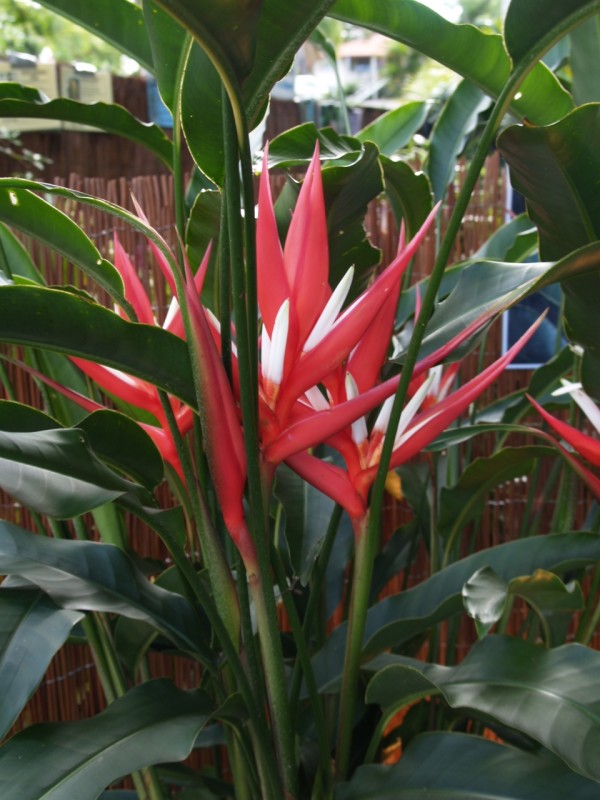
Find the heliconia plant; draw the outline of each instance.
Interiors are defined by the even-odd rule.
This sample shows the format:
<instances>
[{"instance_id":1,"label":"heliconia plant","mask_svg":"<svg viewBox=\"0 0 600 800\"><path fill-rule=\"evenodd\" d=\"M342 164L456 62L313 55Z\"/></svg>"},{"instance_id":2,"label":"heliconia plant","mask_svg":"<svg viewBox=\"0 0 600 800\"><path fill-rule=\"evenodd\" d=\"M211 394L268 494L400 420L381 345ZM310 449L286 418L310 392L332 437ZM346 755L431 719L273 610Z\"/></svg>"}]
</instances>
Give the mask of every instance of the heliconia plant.
<instances>
[{"instance_id":1,"label":"heliconia plant","mask_svg":"<svg viewBox=\"0 0 600 800\"><path fill-rule=\"evenodd\" d=\"M596 286L600 256L597 204L599 119L592 75L600 0L511 1L501 35L449 22L416 0L302 0L294 5L277 0L145 0L86 5L73 0L42 0L42 4L102 36L151 72L173 117L173 139L118 107L46 99L31 88L0 83L0 115L76 121L127 137L157 156L174 177L174 235L160 234L135 199L134 212L81 192L24 178L0 177L0 487L27 516L0 520L0 677L6 690L0 708L0 794L4 800L148 800L226 798L241 800L381 800L418 796L559 800L596 798L600 776L597 756L600 655L590 646L599 620L597 504L589 500L584 531L572 511L573 473L600 499L598 441L545 409L557 379L580 374L584 389L567 386L597 429ZM397 159L430 110L421 102L396 108L354 136L306 124L273 138L254 159L249 135L264 119L271 89L309 35L336 60L318 25L326 15L386 35L439 61L464 78L437 116L422 173ZM543 313L507 350L473 369L471 355L500 314L528 295L560 280L565 290L564 329L585 350L582 358L565 349L533 374L528 387L485 405L504 371L548 320ZM89 646L107 707L90 718L26 727L13 735L13 727L55 655L73 632ZM455 242L487 154L497 141L532 215L511 220L475 253L452 265ZM95 207L145 238L171 303L163 319L119 235L104 255L70 214L78 204ZM530 487L521 523L506 510L503 544L481 545L488 493L516 483ZM86 275L85 288L46 285L17 233L49 246ZM362 227L368 206L384 191L398 224L398 248L384 265ZM180 662L201 680L184 686L153 677L153 650ZM133 550L132 517L159 539L163 558L149 563ZM569 37L571 83L541 60L554 44ZM468 168L450 209L445 206L446 189L468 139ZM436 252L426 278L416 283L410 265L427 244ZM37 382L41 407L25 405L10 377ZM537 513L557 478L561 481L553 528ZM279 198L272 189L272 169L294 170ZM187 145L197 171L185 192L181 162ZM389 530L383 514L390 501L402 517L397 531ZM194 750L203 754L203 769L180 765ZM549 480L541 470L550 457L554 465ZM525 262L537 248L543 261Z\"/></svg>"}]
</instances>

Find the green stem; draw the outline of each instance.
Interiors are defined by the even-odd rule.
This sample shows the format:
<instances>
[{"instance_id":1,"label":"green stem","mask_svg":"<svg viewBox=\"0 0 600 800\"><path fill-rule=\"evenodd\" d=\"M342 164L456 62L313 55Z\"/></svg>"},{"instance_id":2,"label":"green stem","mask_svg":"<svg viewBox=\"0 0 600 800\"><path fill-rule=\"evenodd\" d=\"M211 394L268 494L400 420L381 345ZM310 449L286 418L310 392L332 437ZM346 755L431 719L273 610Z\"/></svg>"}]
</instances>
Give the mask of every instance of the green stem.
<instances>
[{"instance_id":1,"label":"green stem","mask_svg":"<svg viewBox=\"0 0 600 800\"><path fill-rule=\"evenodd\" d=\"M346 641L342 685L340 693L340 707L336 751L336 777L340 780L344 780L347 774L350 757L354 716L358 691L360 661L367 615L375 550L375 541L369 534L369 511L364 517L353 521L355 537L355 550Z\"/></svg>"},{"instance_id":2,"label":"green stem","mask_svg":"<svg viewBox=\"0 0 600 800\"><path fill-rule=\"evenodd\" d=\"M259 462L257 407L257 371L258 347L257 324L255 309L256 299L254 269L245 270L243 239L247 240L246 254L253 265L253 235L247 230L251 220L254 225L254 203L245 208L245 224L241 222L239 149L234 122L240 120L228 103L223 102L226 175L225 191L230 247L235 320L238 333L237 339L241 402L245 447L247 460L248 490L252 539L256 549L255 563L246 562L250 591L255 607L276 749L286 800L297 796L297 780L293 734L275 602L270 579L269 543L263 501L261 472ZM249 148L247 144L241 147L242 175L248 174Z\"/></svg>"}]
</instances>

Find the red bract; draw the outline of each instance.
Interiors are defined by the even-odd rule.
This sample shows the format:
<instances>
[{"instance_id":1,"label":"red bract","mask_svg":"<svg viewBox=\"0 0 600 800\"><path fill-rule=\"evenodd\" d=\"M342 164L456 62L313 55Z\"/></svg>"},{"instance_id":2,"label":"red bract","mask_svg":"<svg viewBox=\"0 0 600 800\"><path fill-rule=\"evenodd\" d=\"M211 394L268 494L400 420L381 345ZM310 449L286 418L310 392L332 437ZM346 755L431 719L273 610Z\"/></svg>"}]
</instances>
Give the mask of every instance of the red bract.
<instances>
[{"instance_id":1,"label":"red bract","mask_svg":"<svg viewBox=\"0 0 600 800\"><path fill-rule=\"evenodd\" d=\"M312 424L310 412L290 429L287 441L280 438L275 452L306 480L342 505L353 519L360 519L367 511L368 493L377 473L393 399L388 396L370 432L364 418L355 420L326 439L327 443L339 451L346 464L346 470L331 464L323 464L307 452L297 453L289 443L295 439L310 440L305 434ZM397 467L414 457L457 419L468 407L499 375L531 337L541 322L540 318L506 354L451 394L447 394L451 384L446 384L442 394L439 387L436 397L431 395L435 375L431 375L414 393L402 413L395 436L390 468ZM350 358L346 372L345 396L340 395L341 407L359 403L361 398L358 385L350 371L353 362ZM310 397L313 407L328 406L334 411L336 398L330 396L327 401L321 392ZM398 377L368 390L361 396L371 396L378 391L383 395L385 385L397 387ZM355 364L356 373L361 374L361 364ZM451 367L449 372L453 380L456 367ZM418 365L414 372L418 375L423 371ZM368 351L363 350L363 357L368 358Z\"/></svg>"},{"instance_id":2,"label":"red bract","mask_svg":"<svg viewBox=\"0 0 600 800\"><path fill-rule=\"evenodd\" d=\"M528 399L553 430L565 441L586 461L596 467L600 467L600 441L593 437L580 431L569 424L553 416L534 400L531 396L527 395ZM568 385L569 392L584 411L588 419L599 433L598 427L600 412L591 399L581 389L578 385ZM583 478L595 495L600 501L600 480L582 464L561 448L573 467Z\"/></svg>"},{"instance_id":3,"label":"red bract","mask_svg":"<svg viewBox=\"0 0 600 800\"><path fill-rule=\"evenodd\" d=\"M331 436L351 421L363 415L395 390L386 384L382 391L336 408L315 409L306 401L306 393L314 392L316 386L333 384L340 369L364 339L365 349L377 352L378 368L389 344L388 330L384 341L379 334L368 334L374 321L380 322L383 308L389 309L385 314L392 321L404 270L414 255L437 211L437 206L431 213L416 236L405 246L401 246L395 259L355 301L341 311L352 282L353 269L349 270L334 291L328 285L328 239L318 147L306 175L291 222L284 247L280 245L265 161L260 183L257 240L258 298L263 324L261 340L261 364L259 377L261 446L265 460L272 465ZM308 441L305 436L295 439L294 429L298 419L309 415L312 430ZM287 442L284 456L279 446L283 440Z\"/></svg>"},{"instance_id":4,"label":"red bract","mask_svg":"<svg viewBox=\"0 0 600 800\"><path fill-rule=\"evenodd\" d=\"M164 460L169 463L183 480L183 473L177 450L166 419L157 388L146 381L118 370L73 356L72 361L99 386L112 396L152 414L158 424L142 424L143 428L153 440ZM151 325L157 325L148 295L132 263L115 233L114 241L115 265L123 280L125 297L134 310L139 322ZM179 432L183 435L189 431L193 423L193 411L176 398L169 397L170 402ZM183 338L183 324L178 303L174 299L162 328ZM208 251L194 279L197 292L201 290L210 254ZM174 281L167 261L156 247L154 252L160 256L161 269L169 271L170 285L174 286Z\"/></svg>"}]
</instances>

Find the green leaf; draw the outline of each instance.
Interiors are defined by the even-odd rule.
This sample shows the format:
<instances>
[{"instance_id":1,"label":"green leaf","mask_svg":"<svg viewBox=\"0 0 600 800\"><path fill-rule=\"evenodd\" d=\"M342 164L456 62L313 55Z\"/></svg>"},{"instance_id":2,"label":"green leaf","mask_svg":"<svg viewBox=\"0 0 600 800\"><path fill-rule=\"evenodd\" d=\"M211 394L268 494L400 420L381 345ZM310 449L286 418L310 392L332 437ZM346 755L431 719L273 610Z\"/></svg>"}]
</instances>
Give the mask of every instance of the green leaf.
<instances>
[{"instance_id":1,"label":"green leaf","mask_svg":"<svg viewBox=\"0 0 600 800\"><path fill-rule=\"evenodd\" d=\"M480 568L490 566L504 581L542 569L558 573L587 566L600 557L600 536L589 533L568 533L532 537L507 543L483 550L452 564L411 589L385 599L374 605L368 611L363 657L371 657L389 648L397 647L428 630L433 624L462 611L462 586ZM314 657L313 663L319 686L324 690L335 686L340 674L346 638L346 624L333 630L324 648Z\"/></svg>"},{"instance_id":2,"label":"green leaf","mask_svg":"<svg viewBox=\"0 0 600 800\"><path fill-rule=\"evenodd\" d=\"M432 208L432 200L430 183L424 172L415 172L407 163L400 161L393 161L384 156L380 156L380 161L383 171L386 196L389 202L398 226L404 220L408 237L412 238L417 232L425 220ZM414 301L412 307L414 311Z\"/></svg>"},{"instance_id":3,"label":"green leaf","mask_svg":"<svg viewBox=\"0 0 600 800\"><path fill-rule=\"evenodd\" d=\"M157 124L141 122L122 106L103 102L89 103L82 103L65 98L49 100L35 88L22 86L15 83L0 83L0 116L58 120L91 126L111 134L123 137L152 152L163 164L172 170L172 150L170 141Z\"/></svg>"},{"instance_id":4,"label":"green leaf","mask_svg":"<svg viewBox=\"0 0 600 800\"><path fill-rule=\"evenodd\" d=\"M106 261L92 242L75 222L63 213L29 191L17 189L7 189L0 187L0 220L30 235L59 252L89 275L120 304L124 304L123 285L120 275L111 263Z\"/></svg>"},{"instance_id":5,"label":"green leaf","mask_svg":"<svg viewBox=\"0 0 600 800\"><path fill-rule=\"evenodd\" d=\"M480 114L491 106L491 100L483 91L468 80L463 80L452 93L444 105L436 121L431 134L427 169L436 201L444 198L448 185L453 177L457 159L463 149L469 135L476 127Z\"/></svg>"},{"instance_id":6,"label":"green leaf","mask_svg":"<svg viewBox=\"0 0 600 800\"><path fill-rule=\"evenodd\" d=\"M155 0L199 41L214 61L222 68L229 66L240 80L247 76L253 66L256 43L256 32L262 4L261 0L204 0L201 7L193 0Z\"/></svg>"},{"instance_id":7,"label":"green leaf","mask_svg":"<svg viewBox=\"0 0 600 800\"><path fill-rule=\"evenodd\" d=\"M572 74L572 88L573 96L577 105L593 102L600 101L600 89L597 77L600 72L600 24L598 16L581 25L570 33L570 58Z\"/></svg>"},{"instance_id":8,"label":"green leaf","mask_svg":"<svg viewBox=\"0 0 600 800\"><path fill-rule=\"evenodd\" d=\"M573 644L549 650L512 637L490 636L477 643L457 667L445 667L399 656L384 656L378 660L378 665L387 664L370 682L367 692L367 701L385 705L387 715L398 707L393 699L395 685L401 687L403 673L407 668L418 671L431 685L429 692L438 690L453 708L467 708L498 721L530 736L559 757L573 770L596 781L600 780L600 770L596 756L598 738L600 734L600 691L596 677L600 664L600 654L584 646ZM374 662L369 669L378 668Z\"/></svg>"},{"instance_id":9,"label":"green leaf","mask_svg":"<svg viewBox=\"0 0 600 800\"><path fill-rule=\"evenodd\" d=\"M221 100L222 87L218 72L208 56L198 43L194 43L190 51L182 81L181 94L181 123L189 150L202 173L218 186L222 186L224 182L223 114Z\"/></svg>"},{"instance_id":10,"label":"green leaf","mask_svg":"<svg viewBox=\"0 0 600 800\"><path fill-rule=\"evenodd\" d=\"M595 800L598 789L597 784L581 777L565 767L560 761L545 754L533 754L477 737L459 733L437 732L421 735L410 744L400 761L392 766L371 765L359 767L349 783L341 785L336 792L335 800L444 800L523 800L563 800L568 797L584 800Z\"/></svg>"},{"instance_id":11,"label":"green leaf","mask_svg":"<svg viewBox=\"0 0 600 800\"><path fill-rule=\"evenodd\" d=\"M510 126L498 138L498 147L511 168L511 180L515 188L525 196L532 221L537 225L540 236L540 254L543 259L552 260L562 258L570 252L600 238L600 199L596 190L600 177L600 161L597 150L597 144L600 133L600 104L595 103L578 108L555 124L544 127Z\"/></svg>"},{"instance_id":12,"label":"green leaf","mask_svg":"<svg viewBox=\"0 0 600 800\"><path fill-rule=\"evenodd\" d=\"M419 357L425 357L447 342L476 319L489 320L524 297L553 283L570 279L595 276L600 252L600 243L594 243L573 252L555 263L535 263L515 264L487 261L466 262L462 265L458 282L446 300L438 305L428 324ZM403 361L404 353L397 357L397 361Z\"/></svg>"},{"instance_id":13,"label":"green leaf","mask_svg":"<svg viewBox=\"0 0 600 800\"><path fill-rule=\"evenodd\" d=\"M504 24L504 35L508 52L515 65L528 58L531 50L536 49L540 41L552 36L549 41L549 48L562 35L566 34L572 28L600 11L600 2L596 0L555 0L550 4L541 0L512 0L508 8Z\"/></svg>"},{"instance_id":14,"label":"green leaf","mask_svg":"<svg viewBox=\"0 0 600 800\"><path fill-rule=\"evenodd\" d=\"M27 250L9 229L6 225L0 223L0 270L6 275L9 280L13 280L17 277L21 277L43 285L45 281L30 256Z\"/></svg>"},{"instance_id":15,"label":"green leaf","mask_svg":"<svg viewBox=\"0 0 600 800\"><path fill-rule=\"evenodd\" d=\"M554 645L551 626L549 622L554 614L570 614L583 608L583 598L580 586L576 581L566 584L556 575L545 570L537 570L531 575L519 576L508 582L503 581L489 566L477 571L465 584L462 592L464 605L468 614L475 620L480 637L486 633L508 610L513 597L521 597L536 611L543 625L545 642L548 647Z\"/></svg>"},{"instance_id":16,"label":"green leaf","mask_svg":"<svg viewBox=\"0 0 600 800\"><path fill-rule=\"evenodd\" d=\"M182 760L190 753L197 735L213 714L212 700L202 691L187 692L176 689L166 678L145 683L133 689L95 717L77 722L33 726L14 737L0 749L0 790L5 800L64 800L67 796L83 800L95 800L104 787L125 775L151 764Z\"/></svg>"},{"instance_id":17,"label":"green leaf","mask_svg":"<svg viewBox=\"0 0 600 800\"><path fill-rule=\"evenodd\" d=\"M189 35L180 25L153 0L142 0L144 24L149 39L155 70L155 76L161 97L166 106L173 112L176 104L183 62L190 40Z\"/></svg>"},{"instance_id":18,"label":"green leaf","mask_svg":"<svg viewBox=\"0 0 600 800\"><path fill-rule=\"evenodd\" d=\"M438 525L439 534L446 540L449 550L460 533L470 521L481 515L487 495L493 489L504 482L511 481L531 473L537 459L545 455L553 454L551 448L532 445L521 447L505 447L489 456L475 459L463 470L457 483L450 487L442 487L440 495L440 503Z\"/></svg>"},{"instance_id":19,"label":"green leaf","mask_svg":"<svg viewBox=\"0 0 600 800\"><path fill-rule=\"evenodd\" d=\"M194 407L195 396L187 348L183 341L158 327L127 322L109 310L67 292L51 289L17 286L2 286L0 290L2 313L0 317L0 341L44 348L82 357L117 368L155 384Z\"/></svg>"},{"instance_id":20,"label":"green leaf","mask_svg":"<svg viewBox=\"0 0 600 800\"><path fill-rule=\"evenodd\" d=\"M278 469L275 493L282 505L285 515L285 535L293 566L303 585L307 585L315 561L319 554L335 504L325 495L300 478L290 469L283 465Z\"/></svg>"},{"instance_id":21,"label":"green leaf","mask_svg":"<svg viewBox=\"0 0 600 800\"><path fill-rule=\"evenodd\" d=\"M153 72L153 59L145 29L141 10L137 5L126 0L111 0L110 4L98 3L89 3L84 0L39 0L43 6L62 15L96 35L136 61L145 69Z\"/></svg>"},{"instance_id":22,"label":"green leaf","mask_svg":"<svg viewBox=\"0 0 600 800\"><path fill-rule=\"evenodd\" d=\"M0 591L0 679L3 689L0 701L0 736L4 737L12 726L27 701L40 682L52 658L66 640L72 628L82 617L81 613L58 608L45 594L36 589L2 589Z\"/></svg>"},{"instance_id":23,"label":"green leaf","mask_svg":"<svg viewBox=\"0 0 600 800\"><path fill-rule=\"evenodd\" d=\"M507 261L521 261L537 247L537 234L532 222L526 214L520 214L509 221L496 230L476 252L473 256L473 260L484 259Z\"/></svg>"},{"instance_id":24,"label":"green leaf","mask_svg":"<svg viewBox=\"0 0 600 800\"><path fill-rule=\"evenodd\" d=\"M511 125L499 138L498 147L510 165L513 184L526 198L530 216L539 229L541 258L559 258L600 238L600 200L597 190L600 179L600 161L597 144L600 133L600 104L595 103L580 107L556 124L545 128L523 128ZM589 274L563 280L567 334L585 348L582 377L589 392L600 398L600 347L597 334L595 298L600 290L600 272L597 268Z\"/></svg>"},{"instance_id":25,"label":"green leaf","mask_svg":"<svg viewBox=\"0 0 600 800\"><path fill-rule=\"evenodd\" d=\"M368 3L363 0L337 0L330 13L338 19L377 31L409 46L443 64L469 80L494 98L500 94L510 75L511 65L501 36L487 34L471 25L457 25L449 22L416 0L380 0L376 3ZM573 108L572 100L548 68L541 63L535 66L522 85L520 98L514 101L511 108L520 117L526 117L536 124L547 124L561 118Z\"/></svg>"},{"instance_id":26,"label":"green leaf","mask_svg":"<svg viewBox=\"0 0 600 800\"><path fill-rule=\"evenodd\" d=\"M279 167L286 168L297 166L308 166L314 154L316 142L319 142L319 152L321 163L333 162L338 166L350 166L356 164L364 151L364 145L357 138L339 134L331 128L317 128L314 123L310 122L295 127L277 136L269 143L268 164L269 168Z\"/></svg>"},{"instance_id":27,"label":"green leaf","mask_svg":"<svg viewBox=\"0 0 600 800\"><path fill-rule=\"evenodd\" d=\"M211 665L212 657L203 634L203 621L184 597L157 587L145 578L125 553L114 546L92 542L49 539L33 534L7 522L0 521L0 560L2 573L19 575L41 588L60 606L67 609L99 611L118 614L148 622L183 651Z\"/></svg>"},{"instance_id":28,"label":"green leaf","mask_svg":"<svg viewBox=\"0 0 600 800\"><path fill-rule=\"evenodd\" d=\"M98 459L90 448L82 431L77 429L54 429L34 432L12 432L0 431L0 487L24 505L48 516L64 519L77 516L129 492L135 493L141 488L113 472ZM152 502L149 494L147 502Z\"/></svg>"},{"instance_id":29,"label":"green leaf","mask_svg":"<svg viewBox=\"0 0 600 800\"><path fill-rule=\"evenodd\" d=\"M200 264L210 243L212 242L213 254L205 278L202 296L202 304L214 310L218 307L218 287L217 283L218 275L215 265L215 254L218 248L222 199L221 192L213 190L202 190L196 196L189 215L186 230L186 250L193 269Z\"/></svg>"},{"instance_id":30,"label":"green leaf","mask_svg":"<svg viewBox=\"0 0 600 800\"><path fill-rule=\"evenodd\" d=\"M163 462L160 453L150 438L140 426L124 414L110 410L100 410L91 414L79 422L77 427L85 433L91 448L96 455L111 466L127 474L150 490L156 487L163 480Z\"/></svg>"},{"instance_id":31,"label":"green leaf","mask_svg":"<svg viewBox=\"0 0 600 800\"><path fill-rule=\"evenodd\" d=\"M384 114L379 117L356 134L356 138L363 143L370 142L374 143L382 154L390 157L409 143L413 136L422 126L427 118L428 110L428 104L422 101L413 101L400 106Z\"/></svg>"}]
</instances>

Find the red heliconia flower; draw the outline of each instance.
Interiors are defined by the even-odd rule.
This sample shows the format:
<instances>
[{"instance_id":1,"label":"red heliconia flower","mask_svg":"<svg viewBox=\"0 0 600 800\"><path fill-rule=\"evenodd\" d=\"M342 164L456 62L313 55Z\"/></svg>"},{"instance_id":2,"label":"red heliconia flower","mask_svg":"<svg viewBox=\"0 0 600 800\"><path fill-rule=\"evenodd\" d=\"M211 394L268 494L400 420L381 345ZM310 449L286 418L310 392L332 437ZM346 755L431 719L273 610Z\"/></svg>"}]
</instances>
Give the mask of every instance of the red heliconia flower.
<instances>
[{"instance_id":1,"label":"red heliconia flower","mask_svg":"<svg viewBox=\"0 0 600 800\"><path fill-rule=\"evenodd\" d=\"M306 395L321 383L328 387L363 339L369 340L368 332L375 320L380 323L384 307L390 309L386 314L392 322L403 273L424 238L437 210L433 210L415 237L407 245L403 241L394 260L357 299L342 311L353 277L353 268L349 270L334 290L330 289L327 226L319 158L318 146L303 182L283 249L279 240L265 159L259 192L257 234L258 299L262 320L259 407L260 435L263 458L273 468L292 452L300 452L334 434L354 419L363 415L395 390L386 385L381 392L335 408L317 409L306 402ZM302 437L292 444L293 435L288 436L298 418L307 414L311 416L313 428L308 445ZM374 346L383 347L385 355L390 340L386 330L385 341L378 335L373 335ZM288 441L285 457L277 449L283 438Z\"/></svg>"},{"instance_id":2,"label":"red heliconia flower","mask_svg":"<svg viewBox=\"0 0 600 800\"><path fill-rule=\"evenodd\" d=\"M345 508L353 520L360 520L367 512L369 490L376 476L387 430L393 399L390 395L384 403L370 431L364 417L349 421L347 426L328 437L325 441L343 456L346 468L322 462L307 452L297 453L288 442L294 437L308 441L304 433L310 429L310 411L289 429L287 441L282 438L272 446L280 457L306 480L329 496ZM541 322L540 318L509 351L482 372L453 392L448 393L458 367L449 368L449 382L435 386L438 376L433 369L429 375L413 393L402 412L394 439L390 468L397 467L414 457L455 421L468 407L499 375L531 337ZM371 388L364 377L373 374L373 365L368 361L369 349L356 349L345 370L345 392L334 396L330 393L327 399L318 388L306 396L313 409L335 409L336 402L347 406L388 386L397 386L398 377ZM414 368L418 380L423 374L423 361Z\"/></svg>"},{"instance_id":3,"label":"red heliconia flower","mask_svg":"<svg viewBox=\"0 0 600 800\"><path fill-rule=\"evenodd\" d=\"M72 356L72 361L99 386L109 394L155 416L157 424L142 424L143 428L153 440L163 458L183 480L182 468L156 387L148 382L117 369ZM123 280L125 297L132 307L140 324L157 325L150 300L134 266L115 233L114 238L115 265ZM176 398L169 398L179 432L183 435L189 431L193 423L193 411ZM178 301L174 299L162 327L183 339L183 326ZM208 249L194 280L196 291L200 294L210 255ZM158 248L154 247L154 253L173 290L174 282L168 262ZM123 316L122 310L117 308L117 313Z\"/></svg>"},{"instance_id":4,"label":"red heliconia flower","mask_svg":"<svg viewBox=\"0 0 600 800\"><path fill-rule=\"evenodd\" d=\"M554 431L575 450L578 455L595 467L600 467L600 441L552 415L534 400L531 396L527 395L528 399ZM583 411L595 430L600 434L600 411L591 398L582 390L581 385L563 381L564 389L559 390L553 394L568 392ZM577 459L572 457L568 451L560 447L561 452L565 455L573 467L585 481L600 502L600 479Z\"/></svg>"}]
</instances>

